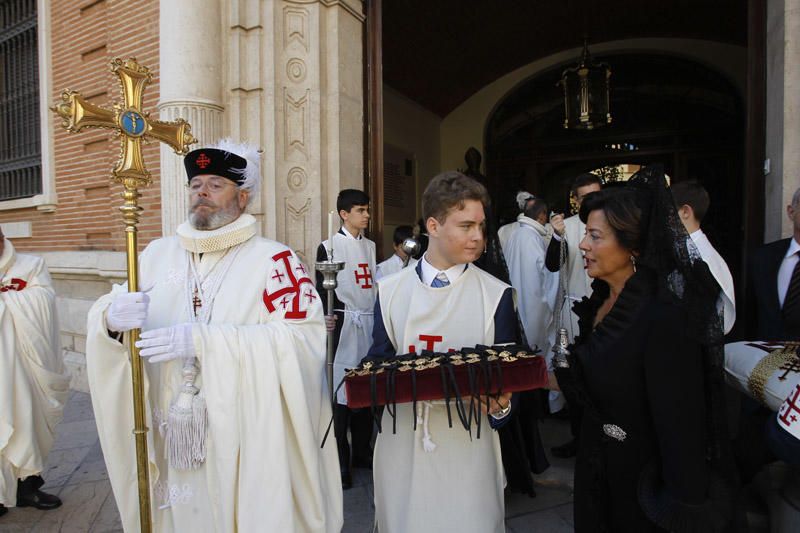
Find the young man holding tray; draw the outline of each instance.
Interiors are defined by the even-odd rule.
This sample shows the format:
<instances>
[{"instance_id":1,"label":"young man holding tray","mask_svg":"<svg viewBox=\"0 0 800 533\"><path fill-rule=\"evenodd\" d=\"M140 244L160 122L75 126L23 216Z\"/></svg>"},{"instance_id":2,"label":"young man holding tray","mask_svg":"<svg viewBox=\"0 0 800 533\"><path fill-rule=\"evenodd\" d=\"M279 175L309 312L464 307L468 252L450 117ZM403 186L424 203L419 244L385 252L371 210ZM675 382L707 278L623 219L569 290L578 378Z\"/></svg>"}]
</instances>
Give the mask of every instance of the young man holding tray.
<instances>
[{"instance_id":1,"label":"young man holding tray","mask_svg":"<svg viewBox=\"0 0 800 533\"><path fill-rule=\"evenodd\" d=\"M410 352L458 350L464 346L503 344L516 342L516 320L511 287L471 264L484 250L485 207L490 203L487 191L479 182L451 170L436 176L427 187L422 198L423 216L430 239L428 249L417 265L381 280L374 318L373 343L367 358L384 358ZM396 404L396 433L384 430L377 438L374 460L374 477L376 521L380 533L413 531L417 533L448 531L487 533L504 531L504 477L498 436L494 431L482 433L481 438L472 436L456 423L450 428L444 401L417 402L417 414L410 403ZM482 399L483 411L495 429L507 421L511 410L511 392Z\"/></svg>"}]
</instances>

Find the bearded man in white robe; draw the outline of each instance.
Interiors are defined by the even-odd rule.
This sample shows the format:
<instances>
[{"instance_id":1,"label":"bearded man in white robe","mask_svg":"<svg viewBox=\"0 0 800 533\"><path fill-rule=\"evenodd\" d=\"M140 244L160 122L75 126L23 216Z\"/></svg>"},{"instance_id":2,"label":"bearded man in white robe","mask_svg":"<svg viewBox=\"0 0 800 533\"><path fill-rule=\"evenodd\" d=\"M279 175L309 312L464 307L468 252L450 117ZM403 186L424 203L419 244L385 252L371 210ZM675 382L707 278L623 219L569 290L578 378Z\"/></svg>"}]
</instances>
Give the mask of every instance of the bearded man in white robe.
<instances>
[{"instance_id":1,"label":"bearded man in white robe","mask_svg":"<svg viewBox=\"0 0 800 533\"><path fill-rule=\"evenodd\" d=\"M55 295L47 269L42 258L17 253L0 228L0 517L8 512L8 507L34 507L44 510L53 509L61 506L61 499L40 490L44 482L39 475L44 468L45 462L54 440L56 426L60 420L68 393L69 379L63 363L55 305Z\"/></svg>"},{"instance_id":2,"label":"bearded man in white robe","mask_svg":"<svg viewBox=\"0 0 800 533\"><path fill-rule=\"evenodd\" d=\"M325 336L322 307L308 272L296 255L283 244L256 236L257 220L243 211L261 179L256 149L222 140L217 146L191 151L185 158L190 198L189 220L177 228L177 235L152 241L139 258L142 292L129 293L120 285L98 300L89 313L87 346L87 369L99 434L118 508L126 531L139 531L132 401L130 397L131 368L124 333L138 327L144 330L137 345L146 361L144 374L153 526L158 532L217 531L339 532L342 525L342 498L336 455L332 443L321 449L322 435L331 416L329 392L324 378Z\"/></svg>"}]
</instances>

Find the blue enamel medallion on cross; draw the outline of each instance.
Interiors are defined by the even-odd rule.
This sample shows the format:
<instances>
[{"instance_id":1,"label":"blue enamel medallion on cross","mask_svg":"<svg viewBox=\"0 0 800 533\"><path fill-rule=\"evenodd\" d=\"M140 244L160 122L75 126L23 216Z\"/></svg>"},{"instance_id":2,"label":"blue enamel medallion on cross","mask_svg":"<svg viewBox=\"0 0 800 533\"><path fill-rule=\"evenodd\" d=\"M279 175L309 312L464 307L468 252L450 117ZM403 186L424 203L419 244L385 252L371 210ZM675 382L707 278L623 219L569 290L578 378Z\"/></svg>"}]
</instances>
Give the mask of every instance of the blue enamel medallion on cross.
<instances>
[{"instance_id":1,"label":"blue enamel medallion on cross","mask_svg":"<svg viewBox=\"0 0 800 533\"><path fill-rule=\"evenodd\" d=\"M144 117L139 112L129 109L122 112L120 116L119 124L124 133L130 136L136 137L144 134L146 129L146 123Z\"/></svg>"}]
</instances>

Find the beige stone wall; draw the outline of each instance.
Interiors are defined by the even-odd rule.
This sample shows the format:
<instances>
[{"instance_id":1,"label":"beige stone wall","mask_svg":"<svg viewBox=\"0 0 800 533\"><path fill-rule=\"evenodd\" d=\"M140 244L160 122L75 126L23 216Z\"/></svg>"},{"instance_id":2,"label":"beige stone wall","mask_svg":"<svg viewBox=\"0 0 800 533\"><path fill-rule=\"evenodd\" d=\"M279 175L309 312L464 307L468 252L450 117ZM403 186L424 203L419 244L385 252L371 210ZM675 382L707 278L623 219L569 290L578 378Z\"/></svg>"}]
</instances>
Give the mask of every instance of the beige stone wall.
<instances>
[{"instance_id":1,"label":"beige stone wall","mask_svg":"<svg viewBox=\"0 0 800 533\"><path fill-rule=\"evenodd\" d=\"M404 221L386 220L384 224L384 240L382 244L385 258L392 254L392 233L399 223L412 223L421 216L421 195L431 178L441 171L440 160L440 130L441 118L384 84L384 142L412 155L414 160L416 205L414 220Z\"/></svg>"},{"instance_id":2,"label":"beige stone wall","mask_svg":"<svg viewBox=\"0 0 800 533\"><path fill-rule=\"evenodd\" d=\"M769 0L767 7L767 44L766 145L765 156L769 163L769 171L765 176L765 243L792 235L792 226L785 213L785 206L791 203L792 194L800 185L800 104L800 3L796 0Z\"/></svg>"},{"instance_id":3,"label":"beige stone wall","mask_svg":"<svg viewBox=\"0 0 800 533\"><path fill-rule=\"evenodd\" d=\"M89 309L97 298L109 292L113 283L122 283L126 280L125 253L119 252L86 251L88 252L47 252L40 254L44 259L52 278L57 297L56 306L60 325L62 346L65 363L71 375L71 388L88 393L88 383L85 371L85 352L87 317Z\"/></svg>"},{"instance_id":4,"label":"beige stone wall","mask_svg":"<svg viewBox=\"0 0 800 533\"><path fill-rule=\"evenodd\" d=\"M260 198L250 209L261 221L264 235L285 243L300 253L309 264L313 263L316 248L328 231L325 225L327 210L334 209L338 190L345 188L363 188L363 7L360 0L324 1L309 0L252 2L231 0L224 15L224 54L226 69L223 91L225 132L234 138L250 140L263 148L262 163L263 187Z\"/></svg>"}]
</instances>

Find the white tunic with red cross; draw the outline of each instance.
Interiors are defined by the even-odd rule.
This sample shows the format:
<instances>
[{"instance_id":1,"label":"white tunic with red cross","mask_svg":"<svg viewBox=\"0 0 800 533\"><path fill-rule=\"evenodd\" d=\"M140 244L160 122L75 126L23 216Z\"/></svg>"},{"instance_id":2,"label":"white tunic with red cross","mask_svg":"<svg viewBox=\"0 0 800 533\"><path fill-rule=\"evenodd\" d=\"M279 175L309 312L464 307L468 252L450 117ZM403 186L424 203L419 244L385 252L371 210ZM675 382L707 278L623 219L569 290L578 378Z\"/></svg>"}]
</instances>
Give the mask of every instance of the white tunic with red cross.
<instances>
[{"instance_id":1,"label":"white tunic with red cross","mask_svg":"<svg viewBox=\"0 0 800 533\"><path fill-rule=\"evenodd\" d=\"M344 305L344 311L337 312L338 320L342 321L342 327L334 361L334 388L343 379L346 369L354 368L367 353L372 343L373 313L377 292L377 286L373 278L375 270L375 243L364 237L354 238L350 235L336 233L333 241L334 261L345 261L345 268L337 274L337 283L336 296ZM337 394L337 402L345 406L347 400L343 386ZM330 254L330 243L326 240L323 245Z\"/></svg>"},{"instance_id":2,"label":"white tunic with red cross","mask_svg":"<svg viewBox=\"0 0 800 533\"><path fill-rule=\"evenodd\" d=\"M397 404L396 434L392 434L392 422L384 409L382 430L377 439L374 458L374 477L376 520L380 533L408 532L423 533L449 531L464 533L498 533L504 531L504 508L503 489L505 484L498 434L492 430L487 416L483 415L481 435L478 440L474 427L471 436L461 426L451 401L453 427L449 427L447 412L443 401L419 403L418 408L427 409L414 431L412 404ZM434 288L423 283L415 269L409 268L380 281L380 304L384 328L398 354L414 351L431 350L440 352L478 344L493 344L495 333L494 317L504 292L510 287L472 264L447 287ZM426 426L435 449L426 452L423 440Z\"/></svg>"}]
</instances>

